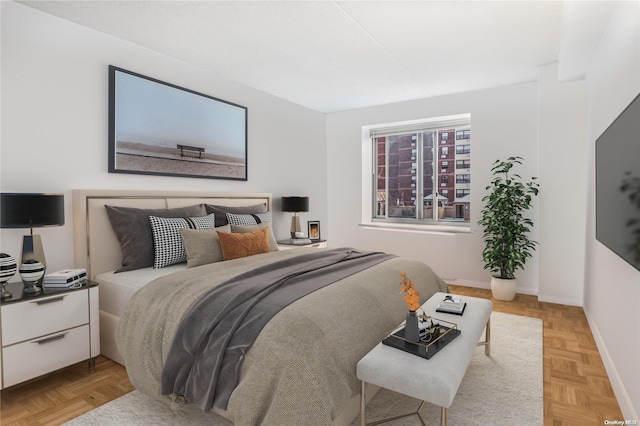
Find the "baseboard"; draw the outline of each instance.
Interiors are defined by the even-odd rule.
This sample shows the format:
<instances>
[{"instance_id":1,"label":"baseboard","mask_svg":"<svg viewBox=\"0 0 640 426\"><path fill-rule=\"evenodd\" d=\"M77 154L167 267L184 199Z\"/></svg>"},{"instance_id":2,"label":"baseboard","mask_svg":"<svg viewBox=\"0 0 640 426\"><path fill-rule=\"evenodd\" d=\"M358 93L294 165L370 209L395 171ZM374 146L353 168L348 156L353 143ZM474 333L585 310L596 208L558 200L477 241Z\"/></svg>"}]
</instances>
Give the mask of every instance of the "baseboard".
<instances>
[{"instance_id":1,"label":"baseboard","mask_svg":"<svg viewBox=\"0 0 640 426\"><path fill-rule=\"evenodd\" d=\"M538 294L538 302L544 302L558 304L573 306L583 307L583 304L581 300L568 299L564 298L560 298L552 296L548 296L543 294Z\"/></svg>"},{"instance_id":2,"label":"baseboard","mask_svg":"<svg viewBox=\"0 0 640 426\"><path fill-rule=\"evenodd\" d=\"M490 289L490 282L469 280L468 279L454 278L442 278L448 284L470 287L488 289Z\"/></svg>"},{"instance_id":3,"label":"baseboard","mask_svg":"<svg viewBox=\"0 0 640 426\"><path fill-rule=\"evenodd\" d=\"M491 285L489 281L477 281L458 278L442 278L448 284L477 288L490 289ZM537 295L537 289L530 288L524 287L517 287L517 293L522 294L533 295Z\"/></svg>"},{"instance_id":4,"label":"baseboard","mask_svg":"<svg viewBox=\"0 0 640 426\"><path fill-rule=\"evenodd\" d=\"M630 397L626 390L623 382L602 338L595 321L585 306L583 309L606 370L611 384L623 415L624 419L629 420L635 420L640 419L636 407L634 407Z\"/></svg>"}]
</instances>

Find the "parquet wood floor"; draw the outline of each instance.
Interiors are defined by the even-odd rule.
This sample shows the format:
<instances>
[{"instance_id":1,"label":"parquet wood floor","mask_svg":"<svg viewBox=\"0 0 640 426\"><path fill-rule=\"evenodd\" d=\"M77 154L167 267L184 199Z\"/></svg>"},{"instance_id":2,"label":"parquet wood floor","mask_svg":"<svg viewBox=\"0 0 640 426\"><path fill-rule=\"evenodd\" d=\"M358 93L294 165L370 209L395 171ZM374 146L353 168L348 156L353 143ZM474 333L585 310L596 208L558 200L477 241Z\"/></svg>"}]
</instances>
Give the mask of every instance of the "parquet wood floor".
<instances>
[{"instance_id":1,"label":"parquet wood floor","mask_svg":"<svg viewBox=\"0 0 640 426\"><path fill-rule=\"evenodd\" d=\"M615 397L582 308L539 302L535 296L517 294L515 301L507 302L499 301L492 298L489 290L451 285L451 291L457 294L493 299L494 311L543 319L544 411L544 426L570 426L603 425L605 420L624 420ZM98 357L95 373L88 373L87 363L80 363L36 380L0 392L0 424L4 426L58 425L93 409L133 390L123 367L104 357ZM508 404L508 394L504 400Z\"/></svg>"}]
</instances>

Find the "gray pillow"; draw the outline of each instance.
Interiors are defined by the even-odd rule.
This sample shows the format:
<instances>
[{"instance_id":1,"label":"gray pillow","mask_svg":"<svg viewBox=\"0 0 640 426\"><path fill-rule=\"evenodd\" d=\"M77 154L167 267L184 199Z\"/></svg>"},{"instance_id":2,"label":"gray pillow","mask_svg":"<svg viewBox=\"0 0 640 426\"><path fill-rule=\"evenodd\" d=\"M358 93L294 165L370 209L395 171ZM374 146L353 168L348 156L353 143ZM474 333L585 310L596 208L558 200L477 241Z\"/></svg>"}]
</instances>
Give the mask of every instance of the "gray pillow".
<instances>
[{"instance_id":1,"label":"gray pillow","mask_svg":"<svg viewBox=\"0 0 640 426\"><path fill-rule=\"evenodd\" d=\"M221 262L223 257L217 231L227 232L231 232L230 224L213 229L200 230L190 229L180 229L179 231L183 241L186 252L188 268L216 262Z\"/></svg>"},{"instance_id":2,"label":"gray pillow","mask_svg":"<svg viewBox=\"0 0 640 426\"><path fill-rule=\"evenodd\" d=\"M263 213L268 211L266 203L249 206L232 207L228 206L212 205L206 204L207 213L215 213L215 227L223 226L229 224L225 213L244 214L250 214Z\"/></svg>"},{"instance_id":3,"label":"gray pillow","mask_svg":"<svg viewBox=\"0 0 640 426\"><path fill-rule=\"evenodd\" d=\"M270 251L277 251L279 250L277 241L274 235L271 223L265 222L260 224L254 225L237 225L231 224L231 232L235 233L239 233L254 232L263 228L268 227L269 229L268 233L269 241Z\"/></svg>"},{"instance_id":4,"label":"gray pillow","mask_svg":"<svg viewBox=\"0 0 640 426\"><path fill-rule=\"evenodd\" d=\"M121 245L123 257L121 267L115 272L122 272L154 266L154 247L152 231L149 221L149 216L166 217L184 217L203 216L207 214L204 204L186 207L167 209L143 209L113 206L105 205L107 213L113 229Z\"/></svg>"}]
</instances>

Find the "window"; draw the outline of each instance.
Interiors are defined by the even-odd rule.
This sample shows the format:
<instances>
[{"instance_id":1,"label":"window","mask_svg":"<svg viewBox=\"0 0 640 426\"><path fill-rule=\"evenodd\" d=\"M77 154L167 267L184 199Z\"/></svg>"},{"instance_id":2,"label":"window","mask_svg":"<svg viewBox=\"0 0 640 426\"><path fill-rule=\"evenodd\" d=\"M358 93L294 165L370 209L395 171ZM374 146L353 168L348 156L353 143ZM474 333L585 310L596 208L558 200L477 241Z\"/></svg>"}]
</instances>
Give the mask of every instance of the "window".
<instances>
[{"instance_id":1,"label":"window","mask_svg":"<svg viewBox=\"0 0 640 426\"><path fill-rule=\"evenodd\" d=\"M466 144L468 145L457 145L456 148L456 154L469 154L470 152L470 145Z\"/></svg>"},{"instance_id":2,"label":"window","mask_svg":"<svg viewBox=\"0 0 640 426\"><path fill-rule=\"evenodd\" d=\"M456 183L461 184L469 184L470 182L470 175L468 174L457 174L456 177Z\"/></svg>"},{"instance_id":3,"label":"window","mask_svg":"<svg viewBox=\"0 0 640 426\"><path fill-rule=\"evenodd\" d=\"M470 194L470 190L468 189L457 189L456 192L456 197L457 199L462 198Z\"/></svg>"},{"instance_id":4,"label":"window","mask_svg":"<svg viewBox=\"0 0 640 426\"><path fill-rule=\"evenodd\" d=\"M456 131L456 140L459 140L470 139L470 130L460 130Z\"/></svg>"},{"instance_id":5,"label":"window","mask_svg":"<svg viewBox=\"0 0 640 426\"><path fill-rule=\"evenodd\" d=\"M466 114L453 117L445 117L404 124L389 125L370 128L373 151L373 168L375 175L373 182L373 198L374 202L372 220L401 223L411 222L436 224L440 223L469 225L469 217L463 213L469 211L469 197L463 198L470 193L470 149L461 148L465 158L458 160L458 146L450 151L446 143L452 140L454 135L470 140L470 114ZM456 169L464 167L464 174L455 173L450 164L450 160L455 160Z\"/></svg>"},{"instance_id":6,"label":"window","mask_svg":"<svg viewBox=\"0 0 640 426\"><path fill-rule=\"evenodd\" d=\"M456 160L456 169L470 169L470 160Z\"/></svg>"}]
</instances>

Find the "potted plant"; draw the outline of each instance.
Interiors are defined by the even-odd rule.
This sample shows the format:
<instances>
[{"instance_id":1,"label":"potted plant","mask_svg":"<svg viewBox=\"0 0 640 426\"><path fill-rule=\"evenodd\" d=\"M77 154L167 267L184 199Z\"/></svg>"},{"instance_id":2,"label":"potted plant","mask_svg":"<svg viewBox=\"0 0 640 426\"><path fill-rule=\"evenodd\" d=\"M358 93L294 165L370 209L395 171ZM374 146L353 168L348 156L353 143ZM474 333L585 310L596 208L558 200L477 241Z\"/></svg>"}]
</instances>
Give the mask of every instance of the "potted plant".
<instances>
[{"instance_id":1,"label":"potted plant","mask_svg":"<svg viewBox=\"0 0 640 426\"><path fill-rule=\"evenodd\" d=\"M483 239L486 245L482 253L485 269L490 269L492 273L498 273L492 277L491 284L493 296L500 300L511 300L515 297L516 287L515 270L523 269L526 261L531 256L537 242L531 240L528 236L534 221L522 215L531 207L532 197L537 195L539 185L534 177L528 182L524 182L520 176L512 172L512 168L517 164L522 165L523 157L510 157L505 161L498 160L494 162L491 170L494 177L490 184L485 188L490 192L481 200L486 203L481 213L481 218L478 222L484 229Z\"/></svg>"}]
</instances>

